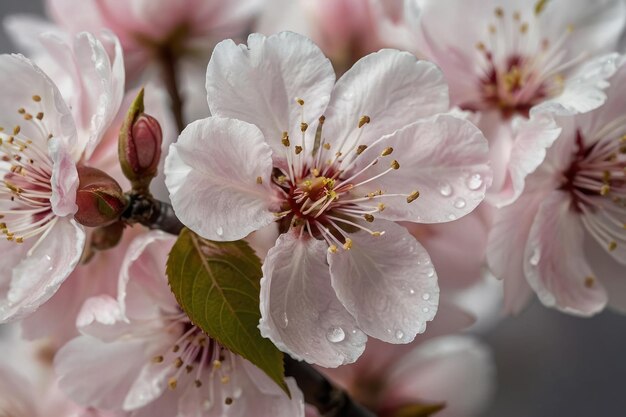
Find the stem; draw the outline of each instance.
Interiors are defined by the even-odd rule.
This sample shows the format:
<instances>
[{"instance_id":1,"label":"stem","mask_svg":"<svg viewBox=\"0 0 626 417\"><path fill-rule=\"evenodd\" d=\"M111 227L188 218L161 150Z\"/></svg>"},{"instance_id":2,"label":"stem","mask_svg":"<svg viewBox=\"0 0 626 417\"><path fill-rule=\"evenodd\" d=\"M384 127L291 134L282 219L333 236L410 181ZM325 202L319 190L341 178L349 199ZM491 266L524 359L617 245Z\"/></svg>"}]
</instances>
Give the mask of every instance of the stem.
<instances>
[{"instance_id":1,"label":"stem","mask_svg":"<svg viewBox=\"0 0 626 417\"><path fill-rule=\"evenodd\" d=\"M159 59L162 69L164 82L170 98L170 102L171 110L174 116L179 134L184 129L183 110L183 103L178 84L177 75L177 68L178 60L176 55L170 48L166 46L159 50Z\"/></svg>"},{"instance_id":2,"label":"stem","mask_svg":"<svg viewBox=\"0 0 626 417\"><path fill-rule=\"evenodd\" d=\"M302 391L306 402L316 407L322 417L375 417L374 414L352 400L347 392L334 386L327 378L309 364L297 361L285 355L285 374L294 378ZM129 205L122 215L121 220L128 224L141 224L151 229L157 229L177 236L185 227L176 216L170 204L156 200L150 194L128 192Z\"/></svg>"},{"instance_id":3,"label":"stem","mask_svg":"<svg viewBox=\"0 0 626 417\"><path fill-rule=\"evenodd\" d=\"M285 355L285 374L296 379L298 385L304 394L306 402L316 407L322 417L375 417L374 414L352 400L347 392L334 386L323 375L310 365L303 362L299 362Z\"/></svg>"}]
</instances>

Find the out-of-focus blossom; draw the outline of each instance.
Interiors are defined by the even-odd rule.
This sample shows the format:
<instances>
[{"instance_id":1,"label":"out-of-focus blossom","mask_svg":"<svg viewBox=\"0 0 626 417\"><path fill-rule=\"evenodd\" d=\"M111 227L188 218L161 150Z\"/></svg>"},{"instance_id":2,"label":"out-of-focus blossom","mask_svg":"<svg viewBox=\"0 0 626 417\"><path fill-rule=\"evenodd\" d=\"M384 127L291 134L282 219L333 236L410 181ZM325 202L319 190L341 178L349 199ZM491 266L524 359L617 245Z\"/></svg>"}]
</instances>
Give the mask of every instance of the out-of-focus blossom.
<instances>
[{"instance_id":1,"label":"out-of-focus blossom","mask_svg":"<svg viewBox=\"0 0 626 417\"><path fill-rule=\"evenodd\" d=\"M489 241L488 261L495 274L505 280L505 302L510 310L517 311L525 305L532 288L544 304L573 314L590 315L601 311L608 302L623 310L626 305L626 293L623 282L626 259L626 119L623 112L626 107L626 67L622 67L610 81L614 87L608 91L608 99L602 107L584 115L535 118L521 125L518 135L527 135L537 131L539 123L545 125L541 130L550 134L546 141L555 143L548 150L545 160L534 173L526 178L524 191L516 202L497 213Z\"/></svg>"},{"instance_id":2,"label":"out-of-focus blossom","mask_svg":"<svg viewBox=\"0 0 626 417\"><path fill-rule=\"evenodd\" d=\"M132 411L132 416L242 416L254 414L293 417L304 416L304 406L301 393L293 380L286 379L292 395L291 401L284 392L257 368L242 358L226 350L196 327L180 309L168 287L165 272L165 262L168 253L175 241L175 237L157 231L138 237L131 245L123 264L119 282L117 300L105 295L88 299L79 315L78 324L84 335L74 339L62 348L55 359L56 369L60 377L60 386L69 396L80 404L106 409ZM95 381L93 375L99 376Z\"/></svg>"},{"instance_id":3,"label":"out-of-focus blossom","mask_svg":"<svg viewBox=\"0 0 626 417\"><path fill-rule=\"evenodd\" d=\"M0 268L0 322L19 318L31 313L52 296L76 266L82 256L86 232L72 219L76 209L76 192L79 180L76 166L88 160L117 112L122 98L124 82L123 62L115 39L109 35L105 36L117 52L114 61L110 59L103 44L88 33L80 33L69 44L53 35L44 39L51 60L63 66L73 87L69 94L70 85L57 85L37 66L21 55L3 55L0 59L0 75L11 82L3 85L0 102L4 109L0 121L2 188L0 202L1 228L7 239L2 245L4 256Z\"/></svg>"},{"instance_id":4,"label":"out-of-focus blossom","mask_svg":"<svg viewBox=\"0 0 626 417\"><path fill-rule=\"evenodd\" d=\"M470 417L480 415L490 403L495 390L495 367L490 350L476 339L468 336L446 336L411 345L411 350L398 346L389 346L377 341L371 341L359 362L339 368L324 370L334 381L347 390L356 400L365 405L381 417L390 417L399 415L400 410L419 405L425 408L429 406L444 405L444 409L433 415L444 417ZM310 416L317 416L315 412L311 410Z\"/></svg>"},{"instance_id":5,"label":"out-of-focus blossom","mask_svg":"<svg viewBox=\"0 0 626 417\"><path fill-rule=\"evenodd\" d=\"M603 90L608 86L607 79L614 73L619 64L617 55L609 53L615 49L626 22L626 4L620 0L604 0L592 2L581 0L524 1L520 0L429 0L421 2L423 7L406 7L408 22L413 22L417 39L414 48L422 52L442 69L450 86L452 105L476 112L474 120L490 142L491 159L494 167L493 201L502 204L513 201L523 189L522 179L540 164L545 150L549 143L538 141L514 141L512 130L530 114L546 110L560 114L584 113L600 106L607 99ZM527 147L537 147L537 152L526 153ZM407 5L418 1L408 0Z\"/></svg>"},{"instance_id":6,"label":"out-of-focus blossom","mask_svg":"<svg viewBox=\"0 0 626 417\"><path fill-rule=\"evenodd\" d=\"M182 55L207 54L211 46L223 39L239 35L250 25L253 16L259 5L259 0L132 0L128 1L108 0L86 0L78 2L70 0L47 0L48 14L65 30L74 33L84 30L95 31L106 29L113 31L119 38L124 51L127 69L131 78L155 60L165 58L174 59ZM165 51L172 56L166 57L159 56Z\"/></svg>"},{"instance_id":7,"label":"out-of-focus blossom","mask_svg":"<svg viewBox=\"0 0 626 417\"><path fill-rule=\"evenodd\" d=\"M329 367L355 361L364 349L366 334L391 343L409 343L434 316L438 302L437 276L427 253L406 230L392 222L406 220L425 223L447 222L466 215L479 204L491 179L484 136L470 123L450 115L435 115L448 109L447 88L437 67L400 51L385 50L362 59L336 83L331 64L314 44L302 36L287 32L272 36L251 35L246 48L227 40L217 46L207 72L208 103L213 117L192 123L185 129L166 160L166 180L177 215L189 228L212 240L237 240L272 222L278 222L283 233L265 258L261 288L262 333L293 356Z\"/></svg>"},{"instance_id":8,"label":"out-of-focus blossom","mask_svg":"<svg viewBox=\"0 0 626 417\"><path fill-rule=\"evenodd\" d=\"M9 329L8 325L4 325L0 345L2 356L0 360L0 416L15 417L47 417L51 415L61 417L123 417L121 413L115 414L102 412L98 410L82 408L71 401L58 390L52 370L51 361L55 349L44 343L30 343L22 341L18 338L14 328Z\"/></svg>"},{"instance_id":9,"label":"out-of-focus blossom","mask_svg":"<svg viewBox=\"0 0 626 417\"><path fill-rule=\"evenodd\" d=\"M296 32L310 37L331 60L337 72L341 74L347 70L362 57L391 45L398 46L403 43L411 45L412 33L400 24L403 14L403 0L268 0L265 5L256 30L267 35L287 30Z\"/></svg>"}]
</instances>

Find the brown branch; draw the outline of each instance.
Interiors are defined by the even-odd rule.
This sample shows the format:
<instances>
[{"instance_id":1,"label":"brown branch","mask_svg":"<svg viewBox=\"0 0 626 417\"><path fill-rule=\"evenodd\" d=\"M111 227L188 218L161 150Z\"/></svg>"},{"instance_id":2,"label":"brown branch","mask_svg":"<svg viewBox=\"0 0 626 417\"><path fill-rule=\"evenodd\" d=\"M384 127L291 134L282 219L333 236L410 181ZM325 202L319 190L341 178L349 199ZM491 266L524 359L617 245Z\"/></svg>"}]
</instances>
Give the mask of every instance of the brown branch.
<instances>
[{"instance_id":1,"label":"brown branch","mask_svg":"<svg viewBox=\"0 0 626 417\"><path fill-rule=\"evenodd\" d=\"M164 46L158 50L158 59L161 67L163 80L170 98L170 107L176 123L179 134L184 129L183 108L183 101L180 93L177 76L177 66L179 61L176 55L169 46Z\"/></svg>"}]
</instances>

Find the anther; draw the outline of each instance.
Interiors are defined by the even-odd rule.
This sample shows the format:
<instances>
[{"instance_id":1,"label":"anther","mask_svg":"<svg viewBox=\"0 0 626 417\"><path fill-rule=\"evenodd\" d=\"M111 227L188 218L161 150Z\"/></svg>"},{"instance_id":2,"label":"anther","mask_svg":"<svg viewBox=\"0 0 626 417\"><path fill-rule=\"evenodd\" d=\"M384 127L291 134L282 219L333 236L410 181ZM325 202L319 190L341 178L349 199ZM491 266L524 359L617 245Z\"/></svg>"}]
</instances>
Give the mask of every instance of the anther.
<instances>
[{"instance_id":1,"label":"anther","mask_svg":"<svg viewBox=\"0 0 626 417\"><path fill-rule=\"evenodd\" d=\"M200 388L202 386L202 382L199 380L195 380L194 383L197 388Z\"/></svg>"},{"instance_id":2,"label":"anther","mask_svg":"<svg viewBox=\"0 0 626 417\"><path fill-rule=\"evenodd\" d=\"M233 403L233 399L230 397L226 397L224 402L225 402L226 405L231 405Z\"/></svg>"},{"instance_id":3,"label":"anther","mask_svg":"<svg viewBox=\"0 0 626 417\"><path fill-rule=\"evenodd\" d=\"M350 250L352 247L353 242L350 238L346 238L345 243L344 242L343 248L346 250Z\"/></svg>"},{"instance_id":4,"label":"anther","mask_svg":"<svg viewBox=\"0 0 626 417\"><path fill-rule=\"evenodd\" d=\"M19 114L23 114L25 113L25 109L23 108L19 108L18 111Z\"/></svg>"},{"instance_id":5,"label":"anther","mask_svg":"<svg viewBox=\"0 0 626 417\"><path fill-rule=\"evenodd\" d=\"M407 203L411 203L417 199L420 195L419 191L413 191L407 198Z\"/></svg>"},{"instance_id":6,"label":"anther","mask_svg":"<svg viewBox=\"0 0 626 417\"><path fill-rule=\"evenodd\" d=\"M375 231L371 233L372 236L377 237L381 236L384 233L377 231Z\"/></svg>"},{"instance_id":7,"label":"anther","mask_svg":"<svg viewBox=\"0 0 626 417\"><path fill-rule=\"evenodd\" d=\"M335 246L334 244L329 246L328 251L330 253L337 253L338 249L336 245Z\"/></svg>"},{"instance_id":8,"label":"anther","mask_svg":"<svg viewBox=\"0 0 626 417\"><path fill-rule=\"evenodd\" d=\"M296 101L300 106L303 106L305 103L303 99L299 98L297 98Z\"/></svg>"},{"instance_id":9,"label":"anther","mask_svg":"<svg viewBox=\"0 0 626 417\"><path fill-rule=\"evenodd\" d=\"M160 355L152 358L152 362L155 363L162 363L164 359L164 357Z\"/></svg>"},{"instance_id":10,"label":"anther","mask_svg":"<svg viewBox=\"0 0 626 417\"><path fill-rule=\"evenodd\" d=\"M185 367L187 373L191 373L193 370L194 369L193 366L189 365L187 365L186 368Z\"/></svg>"},{"instance_id":11,"label":"anther","mask_svg":"<svg viewBox=\"0 0 626 417\"><path fill-rule=\"evenodd\" d=\"M610 191L610 187L608 184L604 184L600 189L600 195L602 196L606 196Z\"/></svg>"},{"instance_id":12,"label":"anther","mask_svg":"<svg viewBox=\"0 0 626 417\"><path fill-rule=\"evenodd\" d=\"M361 116L359 120L358 127L361 128L366 124L370 123L371 120L369 116L363 115L365 116Z\"/></svg>"},{"instance_id":13,"label":"anther","mask_svg":"<svg viewBox=\"0 0 626 417\"><path fill-rule=\"evenodd\" d=\"M179 356L174 362L174 366L177 368L181 368L184 363L182 359Z\"/></svg>"},{"instance_id":14,"label":"anther","mask_svg":"<svg viewBox=\"0 0 626 417\"><path fill-rule=\"evenodd\" d=\"M330 143L324 143L323 148L327 150L330 150L331 146Z\"/></svg>"},{"instance_id":15,"label":"anther","mask_svg":"<svg viewBox=\"0 0 626 417\"><path fill-rule=\"evenodd\" d=\"M385 211L384 210L386 207L384 203L379 203L377 206L379 212Z\"/></svg>"},{"instance_id":16,"label":"anther","mask_svg":"<svg viewBox=\"0 0 626 417\"><path fill-rule=\"evenodd\" d=\"M230 381L230 377L227 375L223 375L221 379L221 383L225 385L229 383Z\"/></svg>"},{"instance_id":17,"label":"anther","mask_svg":"<svg viewBox=\"0 0 626 417\"><path fill-rule=\"evenodd\" d=\"M300 125L300 129L304 134L308 128L308 124L304 122L303 121Z\"/></svg>"},{"instance_id":18,"label":"anther","mask_svg":"<svg viewBox=\"0 0 626 417\"><path fill-rule=\"evenodd\" d=\"M18 125L14 127L13 131L13 135L16 135L20 133L21 129L22 128Z\"/></svg>"},{"instance_id":19,"label":"anther","mask_svg":"<svg viewBox=\"0 0 626 417\"><path fill-rule=\"evenodd\" d=\"M282 144L286 147L288 147L290 146L289 135L288 137L288 132L283 132L283 135L281 140Z\"/></svg>"},{"instance_id":20,"label":"anther","mask_svg":"<svg viewBox=\"0 0 626 417\"><path fill-rule=\"evenodd\" d=\"M301 146L297 145L295 147L295 154L298 155L302 152L303 148Z\"/></svg>"},{"instance_id":21,"label":"anther","mask_svg":"<svg viewBox=\"0 0 626 417\"><path fill-rule=\"evenodd\" d=\"M375 220L374 216L370 214L364 214L364 216L363 216L366 221L371 223L372 222Z\"/></svg>"},{"instance_id":22,"label":"anther","mask_svg":"<svg viewBox=\"0 0 626 417\"><path fill-rule=\"evenodd\" d=\"M41 97L38 95L33 95L32 98L32 100L36 102L40 102L41 101Z\"/></svg>"},{"instance_id":23,"label":"anther","mask_svg":"<svg viewBox=\"0 0 626 417\"><path fill-rule=\"evenodd\" d=\"M213 363L214 370L215 369L220 369L222 365L222 362L218 360L214 360Z\"/></svg>"},{"instance_id":24,"label":"anther","mask_svg":"<svg viewBox=\"0 0 626 417\"><path fill-rule=\"evenodd\" d=\"M32 120L33 116L29 113L27 113L23 115L24 119L28 121Z\"/></svg>"},{"instance_id":25,"label":"anther","mask_svg":"<svg viewBox=\"0 0 626 417\"><path fill-rule=\"evenodd\" d=\"M258 184L262 184L263 182L263 180L261 176L258 176L256 179L256 183Z\"/></svg>"},{"instance_id":26,"label":"anther","mask_svg":"<svg viewBox=\"0 0 626 417\"><path fill-rule=\"evenodd\" d=\"M36 116L36 117L38 120L42 120L44 116L44 113L42 112L38 112Z\"/></svg>"},{"instance_id":27,"label":"anther","mask_svg":"<svg viewBox=\"0 0 626 417\"><path fill-rule=\"evenodd\" d=\"M172 349L173 352L175 353L179 351L180 350L180 346L178 345L174 345Z\"/></svg>"},{"instance_id":28,"label":"anther","mask_svg":"<svg viewBox=\"0 0 626 417\"><path fill-rule=\"evenodd\" d=\"M325 116L323 115L321 116L320 116L318 120L320 124L323 124L325 121Z\"/></svg>"},{"instance_id":29,"label":"anther","mask_svg":"<svg viewBox=\"0 0 626 417\"><path fill-rule=\"evenodd\" d=\"M501 18L504 16L504 12L502 8L501 7L497 7L494 12L496 16L496 17Z\"/></svg>"},{"instance_id":30,"label":"anther","mask_svg":"<svg viewBox=\"0 0 626 417\"><path fill-rule=\"evenodd\" d=\"M361 154L367 149L367 145L359 145L357 148L356 152L358 156L359 155Z\"/></svg>"},{"instance_id":31,"label":"anther","mask_svg":"<svg viewBox=\"0 0 626 417\"><path fill-rule=\"evenodd\" d=\"M393 160L390 165L394 170L398 170L400 167L400 165L398 161L397 160Z\"/></svg>"},{"instance_id":32,"label":"anther","mask_svg":"<svg viewBox=\"0 0 626 417\"><path fill-rule=\"evenodd\" d=\"M175 390L177 386L177 379L174 377L173 377L169 379L168 384L168 385L171 390Z\"/></svg>"},{"instance_id":33,"label":"anther","mask_svg":"<svg viewBox=\"0 0 626 417\"><path fill-rule=\"evenodd\" d=\"M614 251L617 247L617 242L613 241L611 241L608 246L608 250L610 251Z\"/></svg>"},{"instance_id":34,"label":"anther","mask_svg":"<svg viewBox=\"0 0 626 417\"><path fill-rule=\"evenodd\" d=\"M590 276L587 276L584 281L584 286L587 288L591 288L593 287L595 282L595 278Z\"/></svg>"},{"instance_id":35,"label":"anther","mask_svg":"<svg viewBox=\"0 0 626 417\"><path fill-rule=\"evenodd\" d=\"M381 156L386 156L390 155L393 151L393 148L391 147L387 147L382 151Z\"/></svg>"}]
</instances>

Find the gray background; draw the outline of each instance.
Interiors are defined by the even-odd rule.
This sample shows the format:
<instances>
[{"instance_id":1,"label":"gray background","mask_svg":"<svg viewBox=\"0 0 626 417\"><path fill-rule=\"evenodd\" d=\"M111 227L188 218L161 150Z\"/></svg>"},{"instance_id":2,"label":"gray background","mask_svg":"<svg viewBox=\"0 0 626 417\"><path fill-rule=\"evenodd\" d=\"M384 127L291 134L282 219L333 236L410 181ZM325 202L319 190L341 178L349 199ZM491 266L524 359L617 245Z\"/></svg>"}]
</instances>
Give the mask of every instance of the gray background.
<instances>
[{"instance_id":1,"label":"gray background","mask_svg":"<svg viewBox=\"0 0 626 417\"><path fill-rule=\"evenodd\" d=\"M504 319L483 338L493 349L498 370L498 390L495 401L484 417L620 417L626 416L626 318L608 311L592 319L581 319L568 316L546 309L536 302L518 317ZM44 14L41 0L0 0L0 17L16 12ZM0 51L4 53L14 50L4 33L0 33Z\"/></svg>"}]
</instances>

